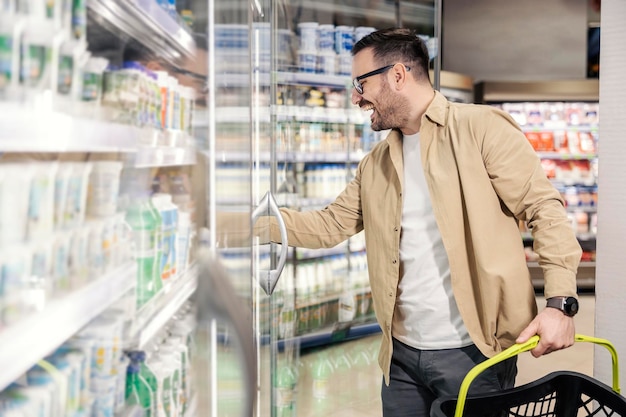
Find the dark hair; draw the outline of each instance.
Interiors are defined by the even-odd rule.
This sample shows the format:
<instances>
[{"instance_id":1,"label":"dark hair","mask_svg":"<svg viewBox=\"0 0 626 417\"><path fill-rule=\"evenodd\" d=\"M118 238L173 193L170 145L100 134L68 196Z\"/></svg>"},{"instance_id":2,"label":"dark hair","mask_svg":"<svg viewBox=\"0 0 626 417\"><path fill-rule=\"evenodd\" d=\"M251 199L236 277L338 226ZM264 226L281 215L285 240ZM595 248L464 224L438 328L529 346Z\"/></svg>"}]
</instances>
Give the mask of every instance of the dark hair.
<instances>
[{"instance_id":1,"label":"dark hair","mask_svg":"<svg viewBox=\"0 0 626 417\"><path fill-rule=\"evenodd\" d=\"M364 37L353 46L352 55L354 56L361 51L368 48L372 48L374 58L379 65L389 65L398 62L403 63L411 67L411 71L417 80L424 78L430 80L429 73L429 58L428 49L425 43L418 35L416 31L404 28L391 28L376 31Z\"/></svg>"}]
</instances>

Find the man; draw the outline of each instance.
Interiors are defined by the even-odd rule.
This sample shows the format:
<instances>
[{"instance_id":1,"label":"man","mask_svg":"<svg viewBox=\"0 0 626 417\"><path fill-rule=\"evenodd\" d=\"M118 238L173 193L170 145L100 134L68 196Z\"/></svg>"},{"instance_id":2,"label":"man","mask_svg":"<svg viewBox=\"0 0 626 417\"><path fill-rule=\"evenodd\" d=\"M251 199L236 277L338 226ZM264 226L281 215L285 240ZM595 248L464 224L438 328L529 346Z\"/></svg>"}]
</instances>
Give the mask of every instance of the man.
<instances>
[{"instance_id":1,"label":"man","mask_svg":"<svg viewBox=\"0 0 626 417\"><path fill-rule=\"evenodd\" d=\"M290 246L331 247L364 229L371 286L376 316L383 332L379 360L383 372L382 397L384 417L428 416L432 401L443 395L456 395L464 376L473 366L516 342L521 343L537 333L542 338L531 354L538 356L573 345L575 329L572 316L576 309L576 274L581 251L564 209L562 199L546 177L537 156L511 117L496 109L486 106L451 103L433 89L429 79L427 48L411 29L391 29L371 33L356 44L353 50L353 104L370 113L372 130L392 129L388 136L360 161L355 177L335 201L323 210L306 212L280 210L287 227ZM527 221L545 278L545 294L555 308L537 310L517 221ZM489 369L473 382L470 392L493 391L513 386L516 373L515 357ZM277 224L272 220L271 239L280 241Z\"/></svg>"}]
</instances>

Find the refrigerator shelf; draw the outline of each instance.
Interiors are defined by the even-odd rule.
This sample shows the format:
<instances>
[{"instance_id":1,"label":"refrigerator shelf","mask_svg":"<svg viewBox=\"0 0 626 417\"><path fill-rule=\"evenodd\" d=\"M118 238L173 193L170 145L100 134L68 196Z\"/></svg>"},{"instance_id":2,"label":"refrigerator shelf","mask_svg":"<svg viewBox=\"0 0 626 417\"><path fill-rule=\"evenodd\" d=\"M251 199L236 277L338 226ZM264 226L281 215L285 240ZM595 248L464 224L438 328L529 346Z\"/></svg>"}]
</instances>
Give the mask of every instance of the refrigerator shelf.
<instances>
[{"instance_id":1,"label":"refrigerator shelf","mask_svg":"<svg viewBox=\"0 0 626 417\"><path fill-rule=\"evenodd\" d=\"M279 351L283 349L286 343L291 344L297 342L301 349L311 348L329 345L333 343L351 340L379 333L381 332L380 326L374 321L368 322L359 322L337 323L337 327L330 328L284 340L277 341ZM263 345L269 342L269 336L262 341Z\"/></svg>"},{"instance_id":2,"label":"refrigerator shelf","mask_svg":"<svg viewBox=\"0 0 626 417\"><path fill-rule=\"evenodd\" d=\"M357 163L362 159L365 154L363 151L355 151L351 152L341 151L326 152L318 151L300 152L276 152L276 160L279 162L298 162L311 163L315 162L324 163L344 163L348 162ZM251 161L251 155L245 152L229 151L215 151L215 158L218 163L247 163ZM263 163L270 163L270 152L261 152L258 159Z\"/></svg>"},{"instance_id":3,"label":"refrigerator shelf","mask_svg":"<svg viewBox=\"0 0 626 417\"><path fill-rule=\"evenodd\" d=\"M192 36L177 19L166 12L157 2L149 0L95 0L87 3L88 9L92 12L91 17L97 22L110 29L112 33L135 40L158 55L160 59L164 59L171 63L176 64L180 62L182 58L187 57L192 58L195 53L195 43ZM89 38L92 48L98 49L98 39Z\"/></svg>"},{"instance_id":4,"label":"refrigerator shelf","mask_svg":"<svg viewBox=\"0 0 626 417\"><path fill-rule=\"evenodd\" d=\"M169 286L164 287L162 293L156 297L153 301L140 310L132 324L131 337L133 348L143 349L146 345L165 325L190 297L195 291L197 287L197 267L192 264L185 273Z\"/></svg>"},{"instance_id":5,"label":"refrigerator shelf","mask_svg":"<svg viewBox=\"0 0 626 417\"><path fill-rule=\"evenodd\" d=\"M0 342L3 352L0 356L0 390L5 388L19 377L38 361L50 353L113 304L134 287L135 281L136 267L132 262L111 271L67 295L56 298L47 303L43 310L32 314L21 319L0 332Z\"/></svg>"},{"instance_id":6,"label":"refrigerator shelf","mask_svg":"<svg viewBox=\"0 0 626 417\"><path fill-rule=\"evenodd\" d=\"M274 107L274 112L278 121L281 122L294 121L300 123L339 123L362 124L366 122L367 118L366 114L358 108L335 108L303 106L289 106L279 105ZM224 106L216 108L215 119L217 123L249 123L252 117L263 122L269 123L271 112L269 107L259 107L252 116L249 107L243 106ZM208 126L208 122L205 115L196 112L198 116L194 122L195 127Z\"/></svg>"},{"instance_id":7,"label":"refrigerator shelf","mask_svg":"<svg viewBox=\"0 0 626 417\"><path fill-rule=\"evenodd\" d=\"M315 86L326 87L340 89L348 89L351 85L351 80L349 76L320 74L316 73L299 72L277 71L274 80L277 84L288 85ZM246 87L250 85L251 78L254 77L256 83L260 83L263 86L269 86L270 80L270 74L266 71L255 71L252 76L248 73L244 72L238 73L219 73L219 78L218 87Z\"/></svg>"},{"instance_id":8,"label":"refrigerator shelf","mask_svg":"<svg viewBox=\"0 0 626 417\"><path fill-rule=\"evenodd\" d=\"M195 164L195 149L189 144L193 141L185 133L169 131L164 132L151 129L74 116L56 111L47 106L41 108L8 102L0 102L0 125L4 126L0 133L0 152L117 152L126 153L134 167L151 167ZM174 143L174 146L147 145L156 143Z\"/></svg>"}]
</instances>

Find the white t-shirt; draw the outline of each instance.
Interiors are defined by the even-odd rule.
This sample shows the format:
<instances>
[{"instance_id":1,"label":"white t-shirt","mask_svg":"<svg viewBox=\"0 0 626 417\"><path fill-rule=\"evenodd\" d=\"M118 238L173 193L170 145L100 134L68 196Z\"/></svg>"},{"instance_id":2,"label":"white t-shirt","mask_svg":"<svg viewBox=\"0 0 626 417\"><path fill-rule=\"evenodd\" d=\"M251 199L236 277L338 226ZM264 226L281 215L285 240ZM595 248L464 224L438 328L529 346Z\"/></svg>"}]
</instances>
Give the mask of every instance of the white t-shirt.
<instances>
[{"instance_id":1,"label":"white t-shirt","mask_svg":"<svg viewBox=\"0 0 626 417\"><path fill-rule=\"evenodd\" d=\"M392 336L410 346L423 350L456 348L466 346L472 343L455 301L451 285L449 262L434 215L421 161L419 141L419 133L403 137L404 175L402 229L400 241L400 278L393 320Z\"/></svg>"}]
</instances>

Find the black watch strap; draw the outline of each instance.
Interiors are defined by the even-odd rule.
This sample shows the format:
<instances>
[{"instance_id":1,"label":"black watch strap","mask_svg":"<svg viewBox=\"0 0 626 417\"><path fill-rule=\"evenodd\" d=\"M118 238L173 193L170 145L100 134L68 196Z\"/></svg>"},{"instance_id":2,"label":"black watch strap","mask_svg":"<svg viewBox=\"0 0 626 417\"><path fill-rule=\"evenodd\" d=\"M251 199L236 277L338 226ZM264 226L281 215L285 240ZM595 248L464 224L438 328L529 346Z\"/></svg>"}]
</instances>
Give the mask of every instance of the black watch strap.
<instances>
[{"instance_id":1,"label":"black watch strap","mask_svg":"<svg viewBox=\"0 0 626 417\"><path fill-rule=\"evenodd\" d=\"M552 297L547 299L546 307L555 308L561 311L566 315L572 317L578 313L579 307L578 300L574 297Z\"/></svg>"}]
</instances>

